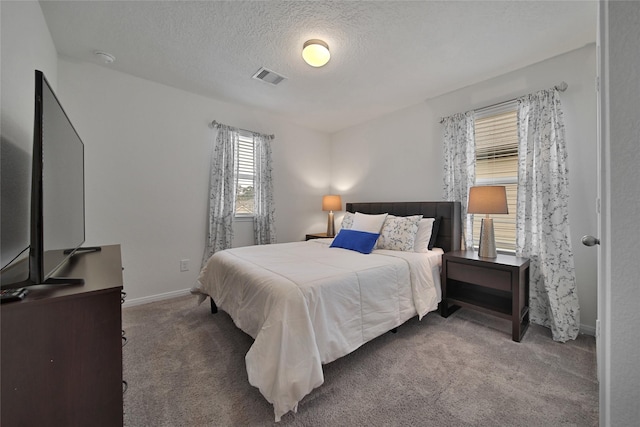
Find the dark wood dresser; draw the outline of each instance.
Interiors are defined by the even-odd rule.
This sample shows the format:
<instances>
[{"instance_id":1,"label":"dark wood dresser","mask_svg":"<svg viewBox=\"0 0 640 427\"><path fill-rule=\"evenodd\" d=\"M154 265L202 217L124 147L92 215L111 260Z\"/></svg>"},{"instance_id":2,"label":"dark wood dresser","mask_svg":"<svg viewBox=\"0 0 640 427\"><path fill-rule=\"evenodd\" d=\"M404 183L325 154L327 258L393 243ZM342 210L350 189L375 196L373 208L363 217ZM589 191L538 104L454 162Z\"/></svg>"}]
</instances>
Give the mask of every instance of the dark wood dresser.
<instances>
[{"instance_id":1,"label":"dark wood dresser","mask_svg":"<svg viewBox=\"0 0 640 427\"><path fill-rule=\"evenodd\" d=\"M79 277L85 279L85 285L51 286L36 286L29 288L29 293L23 301L2 304L0 309L1 325L1 425L6 426L121 426L123 422L122 343L121 294L123 283L121 254L119 245L102 246L102 251L76 254L56 275L62 277Z\"/></svg>"}]
</instances>

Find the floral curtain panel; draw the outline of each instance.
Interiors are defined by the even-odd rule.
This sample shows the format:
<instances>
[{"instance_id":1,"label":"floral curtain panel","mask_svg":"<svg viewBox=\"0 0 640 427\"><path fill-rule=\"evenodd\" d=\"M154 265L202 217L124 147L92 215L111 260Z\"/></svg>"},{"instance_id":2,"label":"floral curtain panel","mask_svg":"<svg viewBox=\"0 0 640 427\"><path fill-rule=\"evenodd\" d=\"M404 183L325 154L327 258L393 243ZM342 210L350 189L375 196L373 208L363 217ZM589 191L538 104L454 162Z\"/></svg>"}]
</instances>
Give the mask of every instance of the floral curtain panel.
<instances>
[{"instance_id":1,"label":"floral curtain panel","mask_svg":"<svg viewBox=\"0 0 640 427\"><path fill-rule=\"evenodd\" d=\"M236 128L218 124L211 157L208 219L208 233L202 263L203 267L210 256L220 250L231 248L233 239L233 222L236 190L235 185L235 147L237 146L238 132Z\"/></svg>"},{"instance_id":2,"label":"floral curtain panel","mask_svg":"<svg viewBox=\"0 0 640 427\"><path fill-rule=\"evenodd\" d=\"M444 159L444 200L461 202L462 227L465 232L461 234L463 239L462 248L473 249L472 218L468 218L467 211L467 201L469 190L475 183L475 158L474 117L473 111L465 113L459 113L443 119Z\"/></svg>"},{"instance_id":3,"label":"floral curtain panel","mask_svg":"<svg viewBox=\"0 0 640 427\"><path fill-rule=\"evenodd\" d=\"M256 245L276 243L275 218L275 213L273 197L273 188L271 158L271 147L270 143L273 137L264 135L254 135L255 176L254 181L255 187L254 238Z\"/></svg>"},{"instance_id":4,"label":"floral curtain panel","mask_svg":"<svg viewBox=\"0 0 640 427\"><path fill-rule=\"evenodd\" d=\"M532 322L546 326L551 329L554 340L563 342L578 337L580 317L568 215L569 187L564 123L558 91L553 89L538 92L519 99L518 123L519 149L518 189L517 200L516 255L530 258L530 318Z\"/></svg>"}]
</instances>

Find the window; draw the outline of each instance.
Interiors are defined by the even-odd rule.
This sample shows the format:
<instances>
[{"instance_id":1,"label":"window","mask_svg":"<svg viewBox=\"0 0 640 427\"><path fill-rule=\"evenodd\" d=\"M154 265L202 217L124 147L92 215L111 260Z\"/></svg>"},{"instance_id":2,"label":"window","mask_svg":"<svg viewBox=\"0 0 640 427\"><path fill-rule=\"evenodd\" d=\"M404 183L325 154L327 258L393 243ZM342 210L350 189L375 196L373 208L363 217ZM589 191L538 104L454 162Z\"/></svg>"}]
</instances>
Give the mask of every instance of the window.
<instances>
[{"instance_id":1,"label":"window","mask_svg":"<svg viewBox=\"0 0 640 427\"><path fill-rule=\"evenodd\" d=\"M497 111L496 109L476 111L475 118L476 166L476 185L505 185L506 189L509 214L505 215L492 215L497 250L515 251L518 162L517 105L512 102ZM474 242L479 242L482 215L474 215L473 232Z\"/></svg>"},{"instance_id":2,"label":"window","mask_svg":"<svg viewBox=\"0 0 640 427\"><path fill-rule=\"evenodd\" d=\"M240 134L238 140L235 155L236 173L235 171L236 188L235 217L252 217L254 213L254 180L255 176L254 157L254 142L252 137Z\"/></svg>"}]
</instances>

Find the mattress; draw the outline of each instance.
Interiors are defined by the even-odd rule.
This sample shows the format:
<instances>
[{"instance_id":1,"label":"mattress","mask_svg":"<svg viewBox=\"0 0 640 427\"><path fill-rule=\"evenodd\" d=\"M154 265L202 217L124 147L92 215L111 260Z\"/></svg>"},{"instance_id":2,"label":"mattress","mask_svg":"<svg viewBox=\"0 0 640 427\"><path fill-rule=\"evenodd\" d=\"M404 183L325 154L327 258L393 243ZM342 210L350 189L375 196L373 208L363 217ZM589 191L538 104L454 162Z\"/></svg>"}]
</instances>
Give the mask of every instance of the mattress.
<instances>
[{"instance_id":1,"label":"mattress","mask_svg":"<svg viewBox=\"0 0 640 427\"><path fill-rule=\"evenodd\" d=\"M330 247L331 239L315 239L311 241L236 248L218 252L210 258L201 272L194 293L212 297L216 304L231 316L235 325L255 339L245 358L249 380L274 407L276 422L288 411L296 411L298 402L315 388L323 383L322 365L348 354L372 339L400 325L414 316L422 316L436 309L440 299L439 273L442 251L437 249L426 253L377 250L367 255L344 249Z\"/></svg>"}]
</instances>

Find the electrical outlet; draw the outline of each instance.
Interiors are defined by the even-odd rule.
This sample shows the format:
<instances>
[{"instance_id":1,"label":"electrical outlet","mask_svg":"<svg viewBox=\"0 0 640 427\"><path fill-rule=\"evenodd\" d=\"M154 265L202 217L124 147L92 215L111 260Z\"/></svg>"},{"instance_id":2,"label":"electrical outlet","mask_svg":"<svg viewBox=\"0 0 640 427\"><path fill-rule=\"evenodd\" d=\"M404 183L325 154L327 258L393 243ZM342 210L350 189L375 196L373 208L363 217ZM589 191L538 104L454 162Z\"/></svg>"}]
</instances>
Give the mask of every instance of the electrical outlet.
<instances>
[{"instance_id":1,"label":"electrical outlet","mask_svg":"<svg viewBox=\"0 0 640 427\"><path fill-rule=\"evenodd\" d=\"M189 259L184 259L180 261L180 271L183 272L188 271L189 269Z\"/></svg>"}]
</instances>

